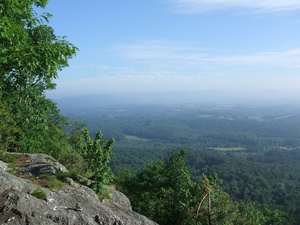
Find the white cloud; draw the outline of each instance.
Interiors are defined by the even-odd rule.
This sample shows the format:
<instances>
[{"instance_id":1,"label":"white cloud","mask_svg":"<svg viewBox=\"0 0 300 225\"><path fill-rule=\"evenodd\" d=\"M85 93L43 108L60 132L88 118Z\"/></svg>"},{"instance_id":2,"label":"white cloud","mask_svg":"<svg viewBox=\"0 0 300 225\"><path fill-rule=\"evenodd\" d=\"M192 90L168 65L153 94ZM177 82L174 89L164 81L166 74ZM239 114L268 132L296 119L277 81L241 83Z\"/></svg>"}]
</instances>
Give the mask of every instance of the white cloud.
<instances>
[{"instance_id":1,"label":"white cloud","mask_svg":"<svg viewBox=\"0 0 300 225\"><path fill-rule=\"evenodd\" d=\"M80 76L72 77L72 79L58 80L58 85L55 95L62 96L68 96L92 94L140 93L155 92L159 93L164 92L185 92L212 91L216 90L221 91L247 93L258 93L269 89L290 92L297 92L300 88L300 48L296 48L285 50L238 53L232 50L222 51L205 49L194 47L186 43L154 41L150 41L132 45L118 46L115 50L118 56L123 56L127 64L121 63L114 66L98 65L91 65L91 70L89 76L81 76L87 73L85 67Z\"/></svg>"},{"instance_id":2,"label":"white cloud","mask_svg":"<svg viewBox=\"0 0 300 225\"><path fill-rule=\"evenodd\" d=\"M213 66L211 65L220 66L218 65L227 66L267 66L289 68L300 67L300 48L296 48L283 51L269 51L255 52L244 54L237 54L232 51L222 51L211 53L213 52L206 49L200 49L183 46L178 46L178 44L171 44L160 42L148 42L140 44L118 47L120 53L125 57L136 62L153 64L157 66L161 65L161 67L166 66L174 65L175 67L182 66L198 65L202 66Z\"/></svg>"},{"instance_id":3,"label":"white cloud","mask_svg":"<svg viewBox=\"0 0 300 225\"><path fill-rule=\"evenodd\" d=\"M223 10L235 8L242 9L247 9L257 13L281 11L296 10L300 9L300 0L170 0L174 5L175 3L176 11L180 13L196 13L208 11Z\"/></svg>"},{"instance_id":4,"label":"white cloud","mask_svg":"<svg viewBox=\"0 0 300 225\"><path fill-rule=\"evenodd\" d=\"M276 51L264 52L257 52L246 55L231 55L218 57L218 56L209 57L205 59L206 61L218 63L228 65L228 66L235 65L239 65L241 66L246 65L253 66L258 65L278 67L283 67L287 68L300 67L299 61L300 59L300 48L295 48L297 49L293 49L285 51L280 51L274 52Z\"/></svg>"},{"instance_id":5,"label":"white cloud","mask_svg":"<svg viewBox=\"0 0 300 225\"><path fill-rule=\"evenodd\" d=\"M163 42L157 41L149 41L144 43L140 44L124 46L118 46L116 49L121 50L121 54L126 57L131 59L147 61L151 62L154 60L184 60L182 59L189 60L195 60L200 59L204 57L203 49L197 49L189 47L183 46L178 46L178 44L171 44Z\"/></svg>"}]
</instances>

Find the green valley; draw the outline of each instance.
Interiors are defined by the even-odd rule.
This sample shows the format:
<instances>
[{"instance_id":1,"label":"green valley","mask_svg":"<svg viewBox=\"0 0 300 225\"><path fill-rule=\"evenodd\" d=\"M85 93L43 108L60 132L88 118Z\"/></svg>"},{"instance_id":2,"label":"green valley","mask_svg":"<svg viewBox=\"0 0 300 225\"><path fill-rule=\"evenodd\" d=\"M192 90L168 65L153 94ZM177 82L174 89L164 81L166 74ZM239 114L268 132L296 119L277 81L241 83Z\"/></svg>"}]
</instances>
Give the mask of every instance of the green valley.
<instances>
[{"instance_id":1,"label":"green valley","mask_svg":"<svg viewBox=\"0 0 300 225\"><path fill-rule=\"evenodd\" d=\"M223 105L196 104L192 105L156 105L152 106L148 105L142 106L132 105L112 106L88 110L72 112L63 110L64 114L72 119L85 123L92 132L102 130L106 138L114 137L116 141L113 150L115 154L110 163L111 167L115 173L119 173L124 168L128 168L138 173L149 164L170 157L170 149L185 149L189 152L186 161L194 181L200 182L202 174L212 174L217 173L223 182L222 186L234 199L251 200L260 208L267 204L274 209L279 209L290 214L288 224L294 224L299 220L300 172L300 107L284 105L278 106L248 106L244 105L234 106Z\"/></svg>"}]
</instances>

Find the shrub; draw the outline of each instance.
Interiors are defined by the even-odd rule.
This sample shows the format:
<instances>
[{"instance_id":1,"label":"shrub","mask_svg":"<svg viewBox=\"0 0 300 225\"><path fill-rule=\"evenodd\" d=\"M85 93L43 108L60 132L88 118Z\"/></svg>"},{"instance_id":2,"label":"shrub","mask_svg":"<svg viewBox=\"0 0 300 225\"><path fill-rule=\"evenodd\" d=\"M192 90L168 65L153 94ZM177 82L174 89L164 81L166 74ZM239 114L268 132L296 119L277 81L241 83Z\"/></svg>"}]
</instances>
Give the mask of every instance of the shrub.
<instances>
[{"instance_id":1,"label":"shrub","mask_svg":"<svg viewBox=\"0 0 300 225\"><path fill-rule=\"evenodd\" d=\"M46 193L42 190L40 186L36 186L38 187L30 194L33 196L39 199L45 200L46 198Z\"/></svg>"}]
</instances>

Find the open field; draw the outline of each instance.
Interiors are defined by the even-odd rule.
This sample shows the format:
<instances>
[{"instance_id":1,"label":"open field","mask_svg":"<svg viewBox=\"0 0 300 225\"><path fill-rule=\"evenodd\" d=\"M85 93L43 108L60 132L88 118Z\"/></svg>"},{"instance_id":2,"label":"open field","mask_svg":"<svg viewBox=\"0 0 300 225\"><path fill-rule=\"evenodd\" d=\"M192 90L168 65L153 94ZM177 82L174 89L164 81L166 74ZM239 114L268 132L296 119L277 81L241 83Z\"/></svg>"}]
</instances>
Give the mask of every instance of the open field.
<instances>
[{"instance_id":1,"label":"open field","mask_svg":"<svg viewBox=\"0 0 300 225\"><path fill-rule=\"evenodd\" d=\"M224 147L222 148L212 148L210 149L221 151L241 151L246 150L246 148L240 147L226 147L228 148Z\"/></svg>"},{"instance_id":2,"label":"open field","mask_svg":"<svg viewBox=\"0 0 300 225\"><path fill-rule=\"evenodd\" d=\"M126 139L131 140L145 141L148 141L148 139L138 138L140 137L129 135L125 135Z\"/></svg>"}]
</instances>

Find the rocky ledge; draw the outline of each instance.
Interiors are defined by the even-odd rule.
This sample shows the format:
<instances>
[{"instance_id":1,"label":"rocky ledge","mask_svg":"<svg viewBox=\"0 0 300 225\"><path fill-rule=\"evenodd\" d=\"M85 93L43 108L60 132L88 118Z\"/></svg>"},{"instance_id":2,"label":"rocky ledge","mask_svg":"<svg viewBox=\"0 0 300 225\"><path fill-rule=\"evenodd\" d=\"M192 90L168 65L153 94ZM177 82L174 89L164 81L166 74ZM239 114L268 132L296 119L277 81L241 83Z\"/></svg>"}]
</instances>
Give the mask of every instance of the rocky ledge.
<instances>
[{"instance_id":1,"label":"rocky ledge","mask_svg":"<svg viewBox=\"0 0 300 225\"><path fill-rule=\"evenodd\" d=\"M0 161L0 224L26 225L37 224L44 225L59 224L82 225L86 224L91 225L95 224L106 225L155 225L156 223L141 215L132 211L130 202L125 195L115 190L110 190L111 200L107 199L100 200L97 194L87 187L76 182L70 178L66 178L68 183L55 190L43 187L36 183L32 178L43 174L54 175L57 170L64 171L68 170L49 156L42 154L23 154L21 161L14 169L16 173L9 173L9 168L5 162ZM37 197L34 193L38 191L46 196L43 198Z\"/></svg>"}]
</instances>

